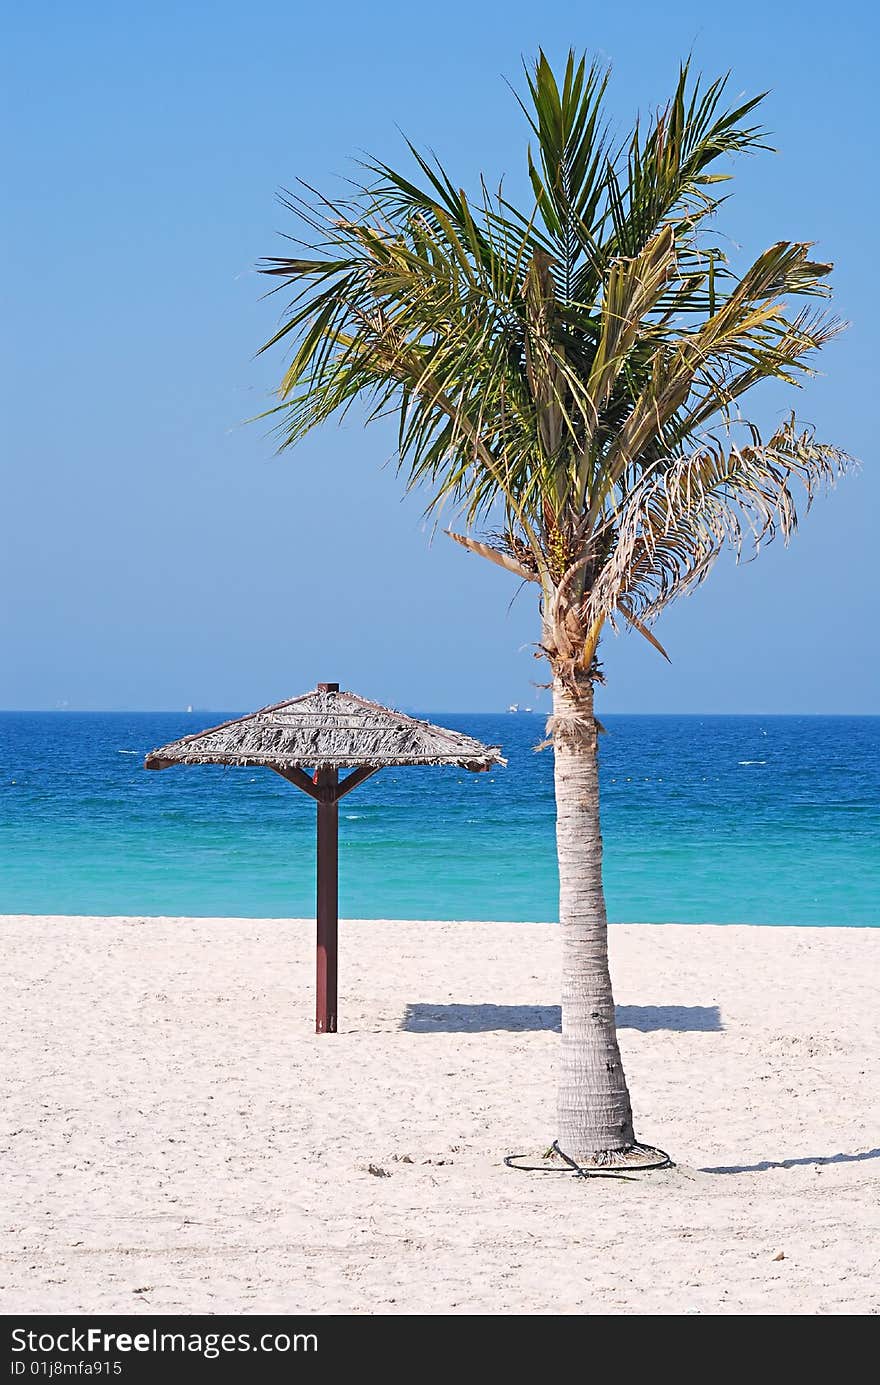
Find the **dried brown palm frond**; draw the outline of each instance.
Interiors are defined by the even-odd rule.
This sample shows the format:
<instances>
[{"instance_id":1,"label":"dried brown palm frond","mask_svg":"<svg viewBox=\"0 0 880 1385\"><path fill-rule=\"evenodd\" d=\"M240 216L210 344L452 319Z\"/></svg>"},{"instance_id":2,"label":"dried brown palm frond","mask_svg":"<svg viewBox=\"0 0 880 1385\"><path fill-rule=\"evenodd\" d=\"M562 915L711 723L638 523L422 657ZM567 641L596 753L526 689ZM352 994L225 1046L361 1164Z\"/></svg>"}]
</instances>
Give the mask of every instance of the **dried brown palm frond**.
<instances>
[{"instance_id":1,"label":"dried brown palm frond","mask_svg":"<svg viewBox=\"0 0 880 1385\"><path fill-rule=\"evenodd\" d=\"M756 555L761 546L778 535L787 543L798 526L798 499L794 487L801 489L802 507L808 510L819 488L833 485L852 459L839 449L817 441L811 429L798 429L793 413L765 442L753 428L750 442L741 446L709 437L699 450L645 476L641 485L633 489L611 523L615 544L588 595L583 614L587 622L612 616L618 608L629 622L653 620L668 602L702 580L726 545L739 557Z\"/></svg>"}]
</instances>

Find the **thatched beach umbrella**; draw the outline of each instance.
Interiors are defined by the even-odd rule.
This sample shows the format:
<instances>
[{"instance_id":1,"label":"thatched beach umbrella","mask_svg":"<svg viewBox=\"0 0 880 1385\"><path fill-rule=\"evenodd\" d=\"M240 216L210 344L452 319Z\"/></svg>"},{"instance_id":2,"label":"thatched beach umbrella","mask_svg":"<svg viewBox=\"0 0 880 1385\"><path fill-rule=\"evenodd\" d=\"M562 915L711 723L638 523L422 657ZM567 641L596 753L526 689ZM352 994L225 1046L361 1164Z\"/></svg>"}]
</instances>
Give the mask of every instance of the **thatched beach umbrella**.
<instances>
[{"instance_id":1,"label":"thatched beach umbrella","mask_svg":"<svg viewBox=\"0 0 880 1385\"><path fill-rule=\"evenodd\" d=\"M338 802L342 797L384 767L452 765L477 773L503 763L498 747L488 747L468 736L415 719L343 690L335 683L320 683L316 690L183 738L149 753L144 768L157 770L178 764L210 764L269 767L317 801L317 934L316 1033L337 1032L338 872ZM351 771L340 780L340 770Z\"/></svg>"}]
</instances>

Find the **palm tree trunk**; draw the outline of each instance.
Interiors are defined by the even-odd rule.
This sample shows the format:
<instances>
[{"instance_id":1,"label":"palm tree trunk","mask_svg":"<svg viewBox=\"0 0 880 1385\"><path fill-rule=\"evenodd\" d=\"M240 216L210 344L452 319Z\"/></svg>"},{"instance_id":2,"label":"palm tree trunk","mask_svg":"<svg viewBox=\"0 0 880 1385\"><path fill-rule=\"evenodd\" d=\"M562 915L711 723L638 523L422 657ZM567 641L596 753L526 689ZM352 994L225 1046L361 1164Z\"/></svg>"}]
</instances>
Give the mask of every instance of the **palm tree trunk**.
<instances>
[{"instance_id":1,"label":"palm tree trunk","mask_svg":"<svg viewBox=\"0 0 880 1385\"><path fill-rule=\"evenodd\" d=\"M560 896L559 915L562 937L562 1049L558 1099L558 1144L565 1153L578 1160L589 1160L630 1147L634 1140L630 1100L618 1045L607 948L607 922L602 879L602 844L599 816L597 729L594 715L592 682L586 675L572 688L555 677L553 688L553 731Z\"/></svg>"}]
</instances>

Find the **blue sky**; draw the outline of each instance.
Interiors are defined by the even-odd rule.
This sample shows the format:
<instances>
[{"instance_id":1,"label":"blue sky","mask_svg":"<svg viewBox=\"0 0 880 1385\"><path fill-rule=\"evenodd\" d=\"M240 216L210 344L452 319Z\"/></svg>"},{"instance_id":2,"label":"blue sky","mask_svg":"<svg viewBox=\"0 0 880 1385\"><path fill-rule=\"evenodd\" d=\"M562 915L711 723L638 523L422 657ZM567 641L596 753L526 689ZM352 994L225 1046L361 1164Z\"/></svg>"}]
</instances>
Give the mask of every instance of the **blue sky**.
<instances>
[{"instance_id":1,"label":"blue sky","mask_svg":"<svg viewBox=\"0 0 880 1385\"><path fill-rule=\"evenodd\" d=\"M83 1L7 8L3 86L8 131L5 305L3 444L5 527L0 562L0 706L22 708L248 708L329 679L401 705L438 710L493 710L513 700L547 705L530 683L544 674L531 655L538 623L531 591L516 599L513 580L425 531L418 499L401 500L388 431L331 426L279 460L263 427L243 423L265 406L278 363L252 357L275 326L279 300L264 301L254 262L277 251L287 221L274 193L298 177L333 190L361 149L400 162L400 130L437 151L466 186L480 170L521 185L525 134L505 77L519 84L521 54L586 47L613 62L612 105L619 123L665 97L687 49L708 75L732 67L734 91L772 90L764 112L779 151L743 162L722 226L746 254L784 237L812 239L835 264L836 305L853 327L825 353L824 375L795 400L804 419L863 459L864 470L815 507L790 549L772 548L750 567L721 566L703 589L667 614L658 630L674 660L669 667L637 636L608 642L603 706L612 711L880 712L875 529L880 487L874 458L877 192L873 87L878 22L870 4L715 7L687 4L449 3L438 9L344 2L321 7L267 1L125 5Z\"/></svg>"}]
</instances>

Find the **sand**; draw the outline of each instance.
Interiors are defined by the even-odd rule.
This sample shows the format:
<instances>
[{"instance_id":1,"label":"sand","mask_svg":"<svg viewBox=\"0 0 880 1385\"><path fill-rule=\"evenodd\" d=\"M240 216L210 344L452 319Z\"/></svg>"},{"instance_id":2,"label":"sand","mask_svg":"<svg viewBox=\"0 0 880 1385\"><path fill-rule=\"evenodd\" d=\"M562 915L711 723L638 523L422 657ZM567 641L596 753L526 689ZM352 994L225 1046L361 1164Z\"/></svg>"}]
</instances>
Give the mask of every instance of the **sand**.
<instances>
[{"instance_id":1,"label":"sand","mask_svg":"<svg viewBox=\"0 0 880 1385\"><path fill-rule=\"evenodd\" d=\"M341 928L340 1034L317 1038L312 1031L312 923L251 920L20 918L2 919L4 1092L0 1141L3 1195L0 1312L453 1314L874 1314L880 1309L880 1092L877 989L880 929L618 926L611 933L623 1049L640 1136L669 1150L679 1166L632 1182L512 1172L500 1161L508 1152L537 1152L553 1138L558 932L547 924L345 922Z\"/></svg>"}]
</instances>

